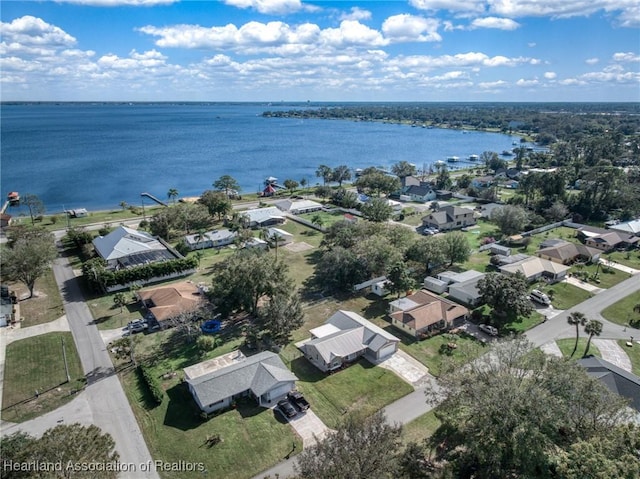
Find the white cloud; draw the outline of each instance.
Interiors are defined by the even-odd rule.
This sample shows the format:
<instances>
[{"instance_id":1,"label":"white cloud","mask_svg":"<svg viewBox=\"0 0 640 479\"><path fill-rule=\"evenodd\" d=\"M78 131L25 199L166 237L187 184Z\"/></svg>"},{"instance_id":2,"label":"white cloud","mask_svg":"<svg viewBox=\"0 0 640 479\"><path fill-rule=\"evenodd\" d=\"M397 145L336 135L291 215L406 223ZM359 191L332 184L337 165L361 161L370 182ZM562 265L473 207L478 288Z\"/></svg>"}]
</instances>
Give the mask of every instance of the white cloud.
<instances>
[{"instance_id":1,"label":"white cloud","mask_svg":"<svg viewBox=\"0 0 640 479\"><path fill-rule=\"evenodd\" d=\"M620 53L615 53L612 57L614 61L619 62L640 62L640 55L637 54L632 52L622 52Z\"/></svg>"},{"instance_id":2,"label":"white cloud","mask_svg":"<svg viewBox=\"0 0 640 479\"><path fill-rule=\"evenodd\" d=\"M351 45L361 45L380 46L389 44L378 31L360 23L361 22L350 20L341 21L339 28L329 28L321 31L320 37L322 42L331 46L336 47Z\"/></svg>"},{"instance_id":3,"label":"white cloud","mask_svg":"<svg viewBox=\"0 0 640 479\"><path fill-rule=\"evenodd\" d=\"M27 15L16 19L9 23L0 22L0 33L3 38L3 42L15 43L28 46L71 46L76 43L76 39L58 27L49 24L42 19Z\"/></svg>"},{"instance_id":4,"label":"white cloud","mask_svg":"<svg viewBox=\"0 0 640 479\"><path fill-rule=\"evenodd\" d=\"M369 20L372 18L372 14L370 11L362 9L358 7L352 7L349 13L342 13L339 20Z\"/></svg>"},{"instance_id":5,"label":"white cloud","mask_svg":"<svg viewBox=\"0 0 640 479\"><path fill-rule=\"evenodd\" d=\"M520 24L510 19L506 18L488 17L478 18L474 19L471 23L471 28L485 28L507 30L509 31L514 30L520 27Z\"/></svg>"},{"instance_id":6,"label":"white cloud","mask_svg":"<svg viewBox=\"0 0 640 479\"><path fill-rule=\"evenodd\" d=\"M441 37L437 32L439 21L436 19L428 19L423 17L406 14L402 14L389 17L383 22L382 31L387 39L392 42L423 42L442 41Z\"/></svg>"},{"instance_id":7,"label":"white cloud","mask_svg":"<svg viewBox=\"0 0 640 479\"><path fill-rule=\"evenodd\" d=\"M558 75L554 72L545 72L544 74L544 78L552 80L556 78L557 76Z\"/></svg>"},{"instance_id":8,"label":"white cloud","mask_svg":"<svg viewBox=\"0 0 640 479\"><path fill-rule=\"evenodd\" d=\"M584 61L588 64L591 65L597 64L600 61L599 58L597 58L593 57L595 58L590 58Z\"/></svg>"},{"instance_id":9,"label":"white cloud","mask_svg":"<svg viewBox=\"0 0 640 479\"><path fill-rule=\"evenodd\" d=\"M539 84L539 82L537 79L527 80L523 79L519 79L516 83L517 86L524 87L528 87L535 86Z\"/></svg>"},{"instance_id":10,"label":"white cloud","mask_svg":"<svg viewBox=\"0 0 640 479\"><path fill-rule=\"evenodd\" d=\"M160 5L166 5L178 2L180 0L54 0L59 3L68 3L91 6L102 7L131 6L144 6L142 7Z\"/></svg>"},{"instance_id":11,"label":"white cloud","mask_svg":"<svg viewBox=\"0 0 640 479\"><path fill-rule=\"evenodd\" d=\"M234 6L243 9L250 8L264 14L279 15L297 12L303 8L303 6L300 0L222 0L228 5Z\"/></svg>"},{"instance_id":12,"label":"white cloud","mask_svg":"<svg viewBox=\"0 0 640 479\"><path fill-rule=\"evenodd\" d=\"M494 90L505 86L509 84L506 81L502 80L497 80L499 81L487 82L482 82L478 83L478 86L483 89Z\"/></svg>"},{"instance_id":13,"label":"white cloud","mask_svg":"<svg viewBox=\"0 0 640 479\"><path fill-rule=\"evenodd\" d=\"M534 42L530 42L526 45L531 48L537 47L535 46L538 45Z\"/></svg>"},{"instance_id":14,"label":"white cloud","mask_svg":"<svg viewBox=\"0 0 640 479\"><path fill-rule=\"evenodd\" d=\"M483 1L475 0L410 0L409 3L417 9L422 10L436 11L439 10L446 10L454 12L476 12L481 13L485 9Z\"/></svg>"}]
</instances>

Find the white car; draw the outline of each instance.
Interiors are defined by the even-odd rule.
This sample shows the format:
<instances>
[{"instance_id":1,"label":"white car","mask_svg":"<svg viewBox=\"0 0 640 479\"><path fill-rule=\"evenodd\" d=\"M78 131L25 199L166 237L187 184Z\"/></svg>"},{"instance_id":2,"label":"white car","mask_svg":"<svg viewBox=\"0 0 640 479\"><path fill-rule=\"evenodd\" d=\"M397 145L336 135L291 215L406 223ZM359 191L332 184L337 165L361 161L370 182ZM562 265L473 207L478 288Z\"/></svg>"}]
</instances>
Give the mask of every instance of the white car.
<instances>
[{"instance_id":1,"label":"white car","mask_svg":"<svg viewBox=\"0 0 640 479\"><path fill-rule=\"evenodd\" d=\"M480 324L478 327L480 330L492 336L497 336L498 334L498 330L494 327L490 325L484 324Z\"/></svg>"},{"instance_id":2,"label":"white car","mask_svg":"<svg viewBox=\"0 0 640 479\"><path fill-rule=\"evenodd\" d=\"M529 298L533 301L548 306L552 303L549 297L544 293L536 289L535 289L530 292Z\"/></svg>"}]
</instances>

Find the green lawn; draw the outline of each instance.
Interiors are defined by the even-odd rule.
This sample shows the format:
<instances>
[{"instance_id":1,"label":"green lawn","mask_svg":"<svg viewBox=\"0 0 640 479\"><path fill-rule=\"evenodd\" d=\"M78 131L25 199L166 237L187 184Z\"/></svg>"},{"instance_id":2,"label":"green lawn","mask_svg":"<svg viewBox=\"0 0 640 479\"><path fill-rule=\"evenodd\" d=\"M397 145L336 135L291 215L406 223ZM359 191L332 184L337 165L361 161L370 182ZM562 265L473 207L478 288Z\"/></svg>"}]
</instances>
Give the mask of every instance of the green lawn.
<instances>
[{"instance_id":1,"label":"green lawn","mask_svg":"<svg viewBox=\"0 0 640 479\"><path fill-rule=\"evenodd\" d=\"M123 328L131 321L143 318L143 311L139 301L134 302L132 299L132 293L128 291L124 291L128 303L121 312L119 307L115 306L113 299L116 293L112 293L97 297L91 297L86 300L98 329L103 330Z\"/></svg>"},{"instance_id":2,"label":"green lawn","mask_svg":"<svg viewBox=\"0 0 640 479\"><path fill-rule=\"evenodd\" d=\"M635 323L636 327L640 326L640 311L634 311L633 308L640 303L640 291L636 291L606 308L601 313L603 317L612 322L622 325L630 325Z\"/></svg>"},{"instance_id":3,"label":"green lawn","mask_svg":"<svg viewBox=\"0 0 640 479\"><path fill-rule=\"evenodd\" d=\"M344 212L339 212L331 213L324 211L314 211L316 212L307 213L299 215L300 217L305 219L311 222L317 216L321 218L322 222L321 226L326 228L337 222L344 220ZM287 221L292 223L292 220Z\"/></svg>"},{"instance_id":4,"label":"green lawn","mask_svg":"<svg viewBox=\"0 0 640 479\"><path fill-rule=\"evenodd\" d=\"M574 265L569 272L572 274L580 276L580 279L598 287L608 289L629 278L631 275L616 269L599 264L591 264L587 265Z\"/></svg>"},{"instance_id":5,"label":"green lawn","mask_svg":"<svg viewBox=\"0 0 640 479\"><path fill-rule=\"evenodd\" d=\"M501 234L498 227L494 224L484 219L479 219L475 227L470 227L470 229L464 233L470 243L472 250L476 250L480 247L482 238L491 237L497 239L501 238Z\"/></svg>"},{"instance_id":6,"label":"green lawn","mask_svg":"<svg viewBox=\"0 0 640 479\"><path fill-rule=\"evenodd\" d=\"M591 293L583 289L568 283L558 283L553 285L535 286L540 290L549 295L554 308L562 310L566 310L584 301L592 296Z\"/></svg>"},{"instance_id":7,"label":"green lawn","mask_svg":"<svg viewBox=\"0 0 640 479\"><path fill-rule=\"evenodd\" d=\"M640 376L640 344L636 343L636 339L640 339L634 337L634 342L632 347L627 346L627 340L618 340L618 343L625 352L628 355L632 365L632 372L636 375Z\"/></svg>"},{"instance_id":8,"label":"green lawn","mask_svg":"<svg viewBox=\"0 0 640 479\"><path fill-rule=\"evenodd\" d=\"M24 319L20 327L27 327L45 323L58 319L65 314L61 296L56 283L52 270L48 269L43 276L36 281L33 297L20 301L19 305L20 311L20 317ZM28 289L21 283L9 283L10 289L16 291L18 298L28 294Z\"/></svg>"},{"instance_id":9,"label":"green lawn","mask_svg":"<svg viewBox=\"0 0 640 479\"><path fill-rule=\"evenodd\" d=\"M408 423L403 426L402 437L402 441L405 445L410 442L422 443L424 439L431 436L437 429L441 423L437 418L435 414L435 410L432 410Z\"/></svg>"},{"instance_id":10,"label":"green lawn","mask_svg":"<svg viewBox=\"0 0 640 479\"><path fill-rule=\"evenodd\" d=\"M543 322L545 316L535 311L528 317L523 317L521 322L515 322L506 324L504 329L511 332L516 333L521 333L526 331L534 327Z\"/></svg>"},{"instance_id":11,"label":"green lawn","mask_svg":"<svg viewBox=\"0 0 640 479\"><path fill-rule=\"evenodd\" d=\"M298 378L297 386L305 395L314 411L325 424L331 428L336 428L342 415L354 412L370 415L392 402L413 391L412 387L390 371L373 365L363 359L340 371L327 375L319 370L301 355L290 361L291 356L285 357L291 369Z\"/></svg>"},{"instance_id":12,"label":"green lawn","mask_svg":"<svg viewBox=\"0 0 640 479\"><path fill-rule=\"evenodd\" d=\"M565 358L569 358L574 347L575 343L575 338L564 338L566 339L555 340L562 353ZM581 337L579 338L578 345L576 352L574 355L573 359L580 359L584 354L587 343L587 339L584 335L584 331L581 331ZM589 349L589 354L594 356L601 357L601 354L598 348L592 343Z\"/></svg>"},{"instance_id":13,"label":"green lawn","mask_svg":"<svg viewBox=\"0 0 640 479\"><path fill-rule=\"evenodd\" d=\"M13 342L7 345L4 373L2 420L14 422L22 422L55 409L74 398L72 393L84 387L84 376L72 336L70 332L54 332ZM62 345L63 339L71 381L67 383ZM39 396L35 398L37 389Z\"/></svg>"},{"instance_id":14,"label":"green lawn","mask_svg":"<svg viewBox=\"0 0 640 479\"><path fill-rule=\"evenodd\" d=\"M302 442L290 426L271 410L259 407L251 400L239 401L237 409L229 410L207 420L200 419L198 408L184 383L165 384L166 396L162 404L156 407L151 404L148 391L140 382L137 373L131 371L121 377L125 390L154 460L177 463L181 461L205 464L206 472L180 472L180 477L185 479L207 477L224 478L250 478L280 462L295 448L294 454L302 450ZM209 448L205 443L206 437L219 434L222 442ZM176 477L174 472L160 473L161 477Z\"/></svg>"},{"instance_id":15,"label":"green lawn","mask_svg":"<svg viewBox=\"0 0 640 479\"><path fill-rule=\"evenodd\" d=\"M614 251L610 253L606 253L601 256L605 261L610 260L624 265L636 269L640 269L640 250L635 250L633 251Z\"/></svg>"},{"instance_id":16,"label":"green lawn","mask_svg":"<svg viewBox=\"0 0 640 479\"><path fill-rule=\"evenodd\" d=\"M539 249L541 243L548 239L564 239L564 240L576 243L580 243L576 235L576 230L572 228L562 226L557 228L534 235L530 236L531 240L526 252L529 251L533 252Z\"/></svg>"}]
</instances>

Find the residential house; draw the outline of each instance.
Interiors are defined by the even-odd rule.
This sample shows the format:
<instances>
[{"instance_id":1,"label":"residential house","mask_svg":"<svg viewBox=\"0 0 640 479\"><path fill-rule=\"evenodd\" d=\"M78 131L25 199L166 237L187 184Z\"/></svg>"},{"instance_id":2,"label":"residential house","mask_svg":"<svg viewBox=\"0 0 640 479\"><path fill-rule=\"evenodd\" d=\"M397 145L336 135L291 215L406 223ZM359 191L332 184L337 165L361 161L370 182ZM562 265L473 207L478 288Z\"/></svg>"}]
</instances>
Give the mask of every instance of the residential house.
<instances>
[{"instance_id":1,"label":"residential house","mask_svg":"<svg viewBox=\"0 0 640 479\"><path fill-rule=\"evenodd\" d=\"M583 226L578 229L577 237L588 246L604 251L609 251L622 248L626 249L638 245L640 241L640 238L626 233L588 226Z\"/></svg>"},{"instance_id":2,"label":"residential house","mask_svg":"<svg viewBox=\"0 0 640 479\"><path fill-rule=\"evenodd\" d=\"M340 310L333 315L321 326L310 331L312 338L297 345L310 362L322 371L327 372L338 369L363 357L373 362L384 360L395 353L398 347L399 339L354 312Z\"/></svg>"},{"instance_id":3,"label":"residential house","mask_svg":"<svg viewBox=\"0 0 640 479\"><path fill-rule=\"evenodd\" d=\"M233 243L237 236L237 232L233 232L227 229L220 229L218 230L213 230L200 234L198 233L185 236L184 241L187 246L192 250L212 248L222 247Z\"/></svg>"},{"instance_id":4,"label":"residential house","mask_svg":"<svg viewBox=\"0 0 640 479\"><path fill-rule=\"evenodd\" d=\"M380 297L382 297L388 294L390 292L386 289L387 283L386 279L381 281L378 281L371 286L371 292L376 295Z\"/></svg>"},{"instance_id":5,"label":"residential house","mask_svg":"<svg viewBox=\"0 0 640 479\"><path fill-rule=\"evenodd\" d=\"M458 302L471 306L475 306L479 304L481 296L477 286L479 281L487 275L474 270L468 270L460 273L448 271L439 274L438 278L442 281L448 284L448 299L452 299Z\"/></svg>"},{"instance_id":6,"label":"residential house","mask_svg":"<svg viewBox=\"0 0 640 479\"><path fill-rule=\"evenodd\" d=\"M449 190L436 190L436 198L439 200L448 201L446 200L451 200L453 196L453 192Z\"/></svg>"},{"instance_id":7,"label":"residential house","mask_svg":"<svg viewBox=\"0 0 640 479\"><path fill-rule=\"evenodd\" d=\"M419 178L412 176L408 176L406 177L402 177L400 178L401 184L402 187L417 186L421 186L422 182Z\"/></svg>"},{"instance_id":8,"label":"residential house","mask_svg":"<svg viewBox=\"0 0 640 479\"><path fill-rule=\"evenodd\" d=\"M394 326L408 334L419 339L444 331L465 319L469 313L468 309L452 301L440 297L425 290L421 290L413 294L389 303L389 315Z\"/></svg>"},{"instance_id":9,"label":"residential house","mask_svg":"<svg viewBox=\"0 0 640 479\"><path fill-rule=\"evenodd\" d=\"M552 283L562 281L571 267L565 265L537 257L530 257L502 266L499 268L502 273L508 275L513 275L519 272L530 282L543 278Z\"/></svg>"},{"instance_id":10,"label":"residential house","mask_svg":"<svg viewBox=\"0 0 640 479\"><path fill-rule=\"evenodd\" d=\"M310 200L301 200L285 199L275 203L275 206L282 211L285 212L296 215L318 211L322 209L323 205L317 202Z\"/></svg>"},{"instance_id":11,"label":"residential house","mask_svg":"<svg viewBox=\"0 0 640 479\"><path fill-rule=\"evenodd\" d=\"M609 227L609 229L618 232L630 235L636 236L640 236L640 219L636 219L630 221L618 223Z\"/></svg>"},{"instance_id":12,"label":"residential house","mask_svg":"<svg viewBox=\"0 0 640 479\"><path fill-rule=\"evenodd\" d=\"M164 286L137 291L136 295L142 303L144 308L148 311L163 329L170 326L172 320L178 318L182 315L192 313L198 310L205 303L205 298L200 289L193 282L186 281Z\"/></svg>"},{"instance_id":13,"label":"residential house","mask_svg":"<svg viewBox=\"0 0 640 479\"><path fill-rule=\"evenodd\" d=\"M285 365L277 354L269 351L262 352L250 357L244 357L240 351L236 351L221 358L215 358L189 367L184 369L185 379L190 392L200 409L207 414L231 406L234 400L244 397L253 397L261 407L269 407L282 397L295 388L295 383L298 379Z\"/></svg>"},{"instance_id":14,"label":"residential house","mask_svg":"<svg viewBox=\"0 0 640 479\"><path fill-rule=\"evenodd\" d=\"M541 258L567 265L577 261L582 262L596 263L600 257L601 251L587 246L566 241L563 241L554 245L540 249L535 254Z\"/></svg>"},{"instance_id":15,"label":"residential house","mask_svg":"<svg viewBox=\"0 0 640 479\"><path fill-rule=\"evenodd\" d=\"M254 248L266 250L269 248L267 241L254 237L244 242L243 247L246 248Z\"/></svg>"},{"instance_id":16,"label":"residential house","mask_svg":"<svg viewBox=\"0 0 640 479\"><path fill-rule=\"evenodd\" d=\"M401 197L408 197L412 201L424 203L435 200L436 198L436 193L429 185L425 184L421 184L419 185L411 185L406 187L402 189Z\"/></svg>"},{"instance_id":17,"label":"residential house","mask_svg":"<svg viewBox=\"0 0 640 479\"><path fill-rule=\"evenodd\" d=\"M437 278L431 276L427 276L423 282L423 288L427 290L438 294L442 294L447 292L449 283L448 281L444 281Z\"/></svg>"},{"instance_id":18,"label":"residential house","mask_svg":"<svg viewBox=\"0 0 640 479\"><path fill-rule=\"evenodd\" d=\"M490 218L491 214L495 209L505 206L497 203L489 203L487 204L481 205L477 207L476 206L477 213L478 212L480 217L483 218Z\"/></svg>"},{"instance_id":19,"label":"residential house","mask_svg":"<svg viewBox=\"0 0 640 479\"><path fill-rule=\"evenodd\" d=\"M484 176L480 177L472 178L471 182L471 186L475 187L476 188L487 188L491 186L495 183L495 177L493 176Z\"/></svg>"},{"instance_id":20,"label":"residential house","mask_svg":"<svg viewBox=\"0 0 640 479\"><path fill-rule=\"evenodd\" d=\"M502 182L501 185L503 188L512 189L518 189L519 187L519 181L518 181L514 179L509 179L507 180Z\"/></svg>"},{"instance_id":21,"label":"residential house","mask_svg":"<svg viewBox=\"0 0 640 479\"><path fill-rule=\"evenodd\" d=\"M629 406L637 411L640 411L640 377L617 366L603 359L593 356L589 356L578 360L578 364L586 369L587 373L592 377L601 381L608 389L630 400Z\"/></svg>"},{"instance_id":22,"label":"residential house","mask_svg":"<svg viewBox=\"0 0 640 479\"><path fill-rule=\"evenodd\" d=\"M511 254L511 248L507 246L500 245L495 243L491 243L489 249L490 253L495 255L510 256Z\"/></svg>"},{"instance_id":23,"label":"residential house","mask_svg":"<svg viewBox=\"0 0 640 479\"><path fill-rule=\"evenodd\" d=\"M93 245L97 254L106 261L109 268L114 269L124 268L156 262L171 260L183 257L168 247L164 242L148 233L123 226L120 226L106 236L99 236L93 240Z\"/></svg>"},{"instance_id":24,"label":"residential house","mask_svg":"<svg viewBox=\"0 0 640 479\"><path fill-rule=\"evenodd\" d=\"M285 223L285 216L283 215L281 210L276 207L267 207L265 208L260 208L247 210L242 212L244 218L248 227L253 228L258 228Z\"/></svg>"},{"instance_id":25,"label":"residential house","mask_svg":"<svg viewBox=\"0 0 640 479\"><path fill-rule=\"evenodd\" d=\"M457 229L477 224L476 223L473 210L457 206L446 206L431 214L422 218L422 223L425 228L436 228L442 231Z\"/></svg>"}]
</instances>

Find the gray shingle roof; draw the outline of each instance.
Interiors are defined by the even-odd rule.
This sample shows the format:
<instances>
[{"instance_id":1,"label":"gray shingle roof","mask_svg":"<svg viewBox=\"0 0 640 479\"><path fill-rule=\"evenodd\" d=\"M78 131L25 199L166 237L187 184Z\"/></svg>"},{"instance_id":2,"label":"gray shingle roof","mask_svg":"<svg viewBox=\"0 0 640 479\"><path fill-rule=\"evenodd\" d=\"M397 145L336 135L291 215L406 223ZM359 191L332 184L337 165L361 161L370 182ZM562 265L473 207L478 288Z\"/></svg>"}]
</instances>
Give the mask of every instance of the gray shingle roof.
<instances>
[{"instance_id":1,"label":"gray shingle roof","mask_svg":"<svg viewBox=\"0 0 640 479\"><path fill-rule=\"evenodd\" d=\"M640 412L640 377L622 369L607 361L597 357L593 356L578 360L578 364L584 367L589 375L602 381L605 386L612 391L631 400L629 405Z\"/></svg>"},{"instance_id":2,"label":"gray shingle roof","mask_svg":"<svg viewBox=\"0 0 640 479\"><path fill-rule=\"evenodd\" d=\"M195 378L187 380L191 385L194 392L203 405L211 404L248 390L252 391L256 396L260 396L281 382L294 381L298 379L285 365L277 354L267 351L250 357L243 361Z\"/></svg>"}]
</instances>

